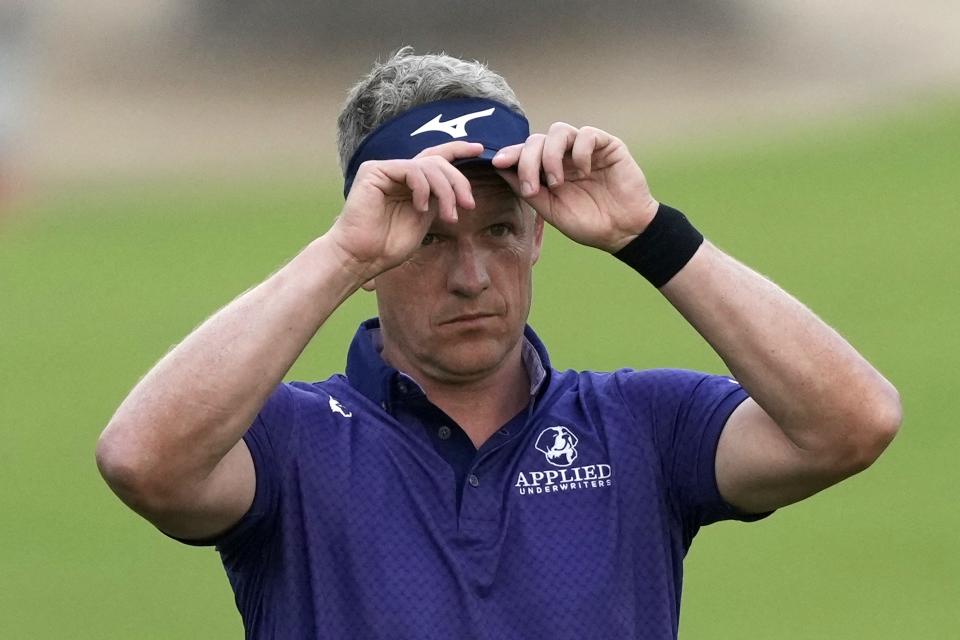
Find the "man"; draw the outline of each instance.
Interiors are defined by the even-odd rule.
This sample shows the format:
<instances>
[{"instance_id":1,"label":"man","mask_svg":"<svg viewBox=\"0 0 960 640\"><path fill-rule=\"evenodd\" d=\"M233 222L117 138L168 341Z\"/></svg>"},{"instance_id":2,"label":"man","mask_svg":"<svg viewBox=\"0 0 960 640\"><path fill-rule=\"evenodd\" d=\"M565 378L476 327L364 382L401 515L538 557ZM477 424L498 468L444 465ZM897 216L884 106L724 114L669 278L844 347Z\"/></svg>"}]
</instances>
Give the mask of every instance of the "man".
<instances>
[{"instance_id":1,"label":"man","mask_svg":"<svg viewBox=\"0 0 960 640\"><path fill-rule=\"evenodd\" d=\"M271 277L218 312L163 358L131 392L102 435L97 452L101 471L120 498L170 536L197 544L218 545L250 638L673 638L677 635L683 558L699 527L721 519L755 520L867 468L890 442L900 423L900 403L895 389L840 337L789 295L708 243L679 212L657 202L623 142L601 130L555 122L545 134L531 135L516 99L504 80L481 65L442 56L416 56L404 48L355 87L339 120L346 203L333 226ZM544 345L525 323L531 300L531 275L547 222L572 240L615 255L648 278L722 356L734 378L678 370L586 372L552 370ZM361 287L376 291L380 318L363 323L349 350L346 372L319 383L278 384L306 344L340 303ZM649 331L637 323L637 341Z\"/></svg>"}]
</instances>

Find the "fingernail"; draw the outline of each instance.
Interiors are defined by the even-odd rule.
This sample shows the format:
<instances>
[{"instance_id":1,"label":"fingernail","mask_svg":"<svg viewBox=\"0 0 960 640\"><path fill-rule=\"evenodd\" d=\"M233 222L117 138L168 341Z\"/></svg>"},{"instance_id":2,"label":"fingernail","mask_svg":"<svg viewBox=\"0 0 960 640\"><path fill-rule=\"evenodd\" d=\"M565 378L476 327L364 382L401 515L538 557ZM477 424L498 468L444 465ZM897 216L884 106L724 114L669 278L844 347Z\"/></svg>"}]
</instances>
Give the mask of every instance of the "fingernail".
<instances>
[{"instance_id":1,"label":"fingernail","mask_svg":"<svg viewBox=\"0 0 960 640\"><path fill-rule=\"evenodd\" d=\"M532 183L525 181L521 182L521 194L525 196L532 195L533 191Z\"/></svg>"},{"instance_id":2,"label":"fingernail","mask_svg":"<svg viewBox=\"0 0 960 640\"><path fill-rule=\"evenodd\" d=\"M559 181L555 175L551 173L547 173L546 178L547 176L547 182L548 186L552 187L557 185Z\"/></svg>"}]
</instances>

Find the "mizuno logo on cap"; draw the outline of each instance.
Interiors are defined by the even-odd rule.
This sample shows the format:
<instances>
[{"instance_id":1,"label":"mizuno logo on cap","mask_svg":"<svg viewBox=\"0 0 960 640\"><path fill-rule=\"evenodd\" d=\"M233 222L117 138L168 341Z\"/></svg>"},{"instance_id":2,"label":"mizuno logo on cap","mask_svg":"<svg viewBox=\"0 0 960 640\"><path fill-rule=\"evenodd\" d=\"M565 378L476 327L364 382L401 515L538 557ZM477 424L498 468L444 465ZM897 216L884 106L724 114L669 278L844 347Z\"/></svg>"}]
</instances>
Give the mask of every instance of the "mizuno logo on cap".
<instances>
[{"instance_id":1,"label":"mizuno logo on cap","mask_svg":"<svg viewBox=\"0 0 960 640\"><path fill-rule=\"evenodd\" d=\"M445 122L440 121L443 115L439 114L416 130L410 134L411 137L425 132L434 131L445 133L449 135L453 138L462 138L468 135L465 127L468 122L475 119L490 116L496 108L492 107L485 110L467 114L452 119Z\"/></svg>"}]
</instances>

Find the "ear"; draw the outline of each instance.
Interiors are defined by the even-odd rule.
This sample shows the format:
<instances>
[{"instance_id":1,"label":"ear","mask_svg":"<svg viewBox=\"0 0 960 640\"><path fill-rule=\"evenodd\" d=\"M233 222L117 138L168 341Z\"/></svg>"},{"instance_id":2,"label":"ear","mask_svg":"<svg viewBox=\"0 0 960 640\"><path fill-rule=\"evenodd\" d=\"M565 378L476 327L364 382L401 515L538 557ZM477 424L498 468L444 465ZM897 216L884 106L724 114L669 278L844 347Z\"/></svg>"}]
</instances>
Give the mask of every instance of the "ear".
<instances>
[{"instance_id":1,"label":"ear","mask_svg":"<svg viewBox=\"0 0 960 640\"><path fill-rule=\"evenodd\" d=\"M376 291L376 286L375 279L370 279L361 285L361 288L368 292Z\"/></svg>"},{"instance_id":2,"label":"ear","mask_svg":"<svg viewBox=\"0 0 960 640\"><path fill-rule=\"evenodd\" d=\"M534 210L535 220L535 232L533 254L533 264L536 264L540 256L541 252L544 228L544 220L542 216Z\"/></svg>"}]
</instances>

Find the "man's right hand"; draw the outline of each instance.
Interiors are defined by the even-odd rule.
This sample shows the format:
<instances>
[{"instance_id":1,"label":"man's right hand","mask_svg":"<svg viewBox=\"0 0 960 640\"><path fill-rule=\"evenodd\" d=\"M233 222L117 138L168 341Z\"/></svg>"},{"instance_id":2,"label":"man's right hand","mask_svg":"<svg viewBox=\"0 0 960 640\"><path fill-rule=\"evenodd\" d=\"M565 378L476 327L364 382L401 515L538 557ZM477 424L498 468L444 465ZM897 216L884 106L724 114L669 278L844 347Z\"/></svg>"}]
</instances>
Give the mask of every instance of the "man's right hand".
<instances>
[{"instance_id":1,"label":"man's right hand","mask_svg":"<svg viewBox=\"0 0 960 640\"><path fill-rule=\"evenodd\" d=\"M341 213L328 233L349 264L355 265L355 274L364 282L402 263L419 245L436 217L451 223L457 222L457 207L472 210L475 206L469 181L452 163L456 160L477 157L483 150L483 144L457 141L425 149L413 159L368 161L361 164Z\"/></svg>"}]
</instances>

